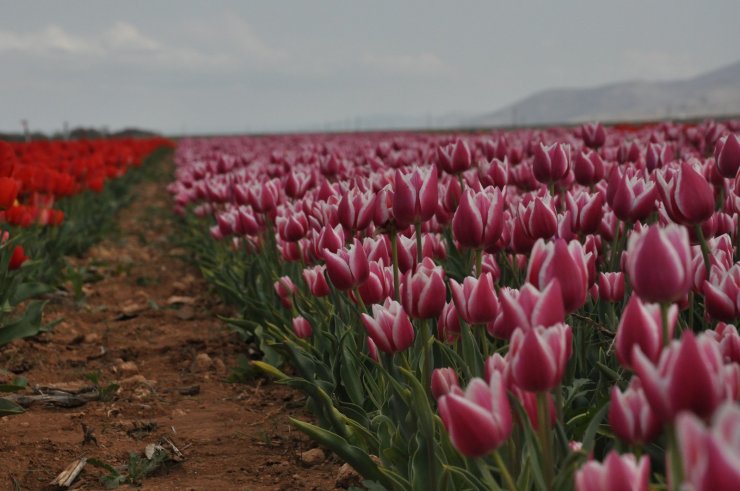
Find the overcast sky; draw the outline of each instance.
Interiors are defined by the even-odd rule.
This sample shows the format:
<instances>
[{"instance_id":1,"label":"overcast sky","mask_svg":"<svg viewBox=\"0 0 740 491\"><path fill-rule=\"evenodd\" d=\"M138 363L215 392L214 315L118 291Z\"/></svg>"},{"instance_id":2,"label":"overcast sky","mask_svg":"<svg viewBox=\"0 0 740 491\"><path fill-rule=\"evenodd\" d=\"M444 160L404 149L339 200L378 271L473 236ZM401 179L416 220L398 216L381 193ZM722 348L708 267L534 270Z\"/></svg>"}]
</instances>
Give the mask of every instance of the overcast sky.
<instances>
[{"instance_id":1,"label":"overcast sky","mask_svg":"<svg viewBox=\"0 0 740 491\"><path fill-rule=\"evenodd\" d=\"M120 127L134 125L170 132L230 132L280 130L315 127L332 122L384 114L432 118L452 113L478 113L492 111L541 89L566 86L587 86L628 79L660 79L690 76L740 60L740 1L699 2L695 0L547 1L245 1L152 0L36 1L0 0L0 131L19 130L21 118L27 118L32 128L48 131L61 128L64 120L73 125Z\"/></svg>"}]
</instances>

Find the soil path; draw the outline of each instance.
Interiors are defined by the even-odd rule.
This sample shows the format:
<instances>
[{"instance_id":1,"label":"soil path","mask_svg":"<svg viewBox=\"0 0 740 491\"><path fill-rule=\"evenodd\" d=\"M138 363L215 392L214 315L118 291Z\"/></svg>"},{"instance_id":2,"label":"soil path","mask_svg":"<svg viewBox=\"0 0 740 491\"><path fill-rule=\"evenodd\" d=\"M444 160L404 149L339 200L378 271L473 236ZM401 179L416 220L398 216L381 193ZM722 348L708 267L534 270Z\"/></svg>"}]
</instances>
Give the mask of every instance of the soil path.
<instances>
[{"instance_id":1,"label":"soil path","mask_svg":"<svg viewBox=\"0 0 740 491\"><path fill-rule=\"evenodd\" d=\"M84 274L99 281L85 284L80 302L71 295L53 297L45 312L45 321L61 320L53 331L34 339L17 341L0 350L0 366L28 378L29 385L73 387L90 386L87 374L98 373L101 387L116 382L119 388L110 401L93 401L76 408L49 408L37 403L22 415L0 418L0 489L45 490L57 474L79 457L95 458L117 467L126 464L132 451L141 455L147 445L167 437L183 452L184 462L164 466L141 480L141 490L333 490L340 463L331 457L309 465L300 456L314 445L289 426L288 416L307 418L300 394L262 380L240 385L226 380L245 346L215 318L229 310L211 295L197 271L181 260L187 252L172 245L170 238L173 231L165 177L138 185L136 202L120 215L119 234L92 248L85 257L74 262ZM106 472L88 465L76 480L73 489L104 489L99 479ZM90 442L83 443L86 427Z\"/></svg>"}]
</instances>

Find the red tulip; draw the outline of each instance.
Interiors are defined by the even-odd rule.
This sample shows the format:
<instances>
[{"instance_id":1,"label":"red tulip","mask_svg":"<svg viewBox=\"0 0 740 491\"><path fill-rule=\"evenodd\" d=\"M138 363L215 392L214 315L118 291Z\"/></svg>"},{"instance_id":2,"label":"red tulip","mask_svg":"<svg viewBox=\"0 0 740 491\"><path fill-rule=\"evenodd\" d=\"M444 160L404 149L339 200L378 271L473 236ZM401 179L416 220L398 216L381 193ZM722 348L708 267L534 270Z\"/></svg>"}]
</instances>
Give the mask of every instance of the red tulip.
<instances>
[{"instance_id":1,"label":"red tulip","mask_svg":"<svg viewBox=\"0 0 740 491\"><path fill-rule=\"evenodd\" d=\"M483 324L492 321L496 318L498 307L498 301L494 289L492 276L488 273L482 273L479 278L471 277L466 277L461 285L454 280L450 279L450 287L455 305L458 313L468 324Z\"/></svg>"},{"instance_id":2,"label":"red tulip","mask_svg":"<svg viewBox=\"0 0 740 491\"><path fill-rule=\"evenodd\" d=\"M565 318L565 313L560 285L558 280L554 278L544 289L540 291L530 283L526 283L519 291L509 288L502 288L499 294L500 311L495 321L487 325L488 331L492 336L508 340L516 328L528 329L538 326L548 327L563 322Z\"/></svg>"},{"instance_id":3,"label":"red tulip","mask_svg":"<svg viewBox=\"0 0 740 491\"><path fill-rule=\"evenodd\" d=\"M534 177L541 183L553 183L565 177L570 169L570 146L566 144L558 143L547 146L541 143L534 150L534 155L532 165Z\"/></svg>"},{"instance_id":4,"label":"red tulip","mask_svg":"<svg viewBox=\"0 0 740 491\"><path fill-rule=\"evenodd\" d=\"M586 301L589 283L589 277L587 263L591 255L584 252L583 247L578 241L572 241L568 243L561 238L547 244L541 238L535 245L532 251L527 272L527 280L540 289L544 289L553 279L558 279L566 312L573 312L582 306Z\"/></svg>"},{"instance_id":5,"label":"red tulip","mask_svg":"<svg viewBox=\"0 0 740 491\"><path fill-rule=\"evenodd\" d=\"M685 228L677 225L670 225L663 228L654 225L631 235L628 242L628 252L626 264L626 269L633 287L642 300L653 303L675 302L685 297L691 288L691 272L690 265L691 257L687 232Z\"/></svg>"},{"instance_id":6,"label":"red tulip","mask_svg":"<svg viewBox=\"0 0 740 491\"><path fill-rule=\"evenodd\" d=\"M324 259L326 263L326 270L331 281L338 290L348 290L358 286L367 279L369 272L369 263L364 249L359 241L356 238L354 245L349 249L343 248L334 253L325 248L324 253Z\"/></svg>"},{"instance_id":7,"label":"red tulip","mask_svg":"<svg viewBox=\"0 0 740 491\"><path fill-rule=\"evenodd\" d=\"M633 377L625 391L621 393L617 386L612 387L608 417L610 427L619 438L630 445L640 445L650 442L658 436L661 430L661 425L648 402L638 377Z\"/></svg>"},{"instance_id":8,"label":"red tulip","mask_svg":"<svg viewBox=\"0 0 740 491\"><path fill-rule=\"evenodd\" d=\"M362 313L362 321L370 336L379 350L389 354L405 351L413 342L415 335L411 321L401 305L393 300L387 299L382 306L376 304L372 306L372 316Z\"/></svg>"},{"instance_id":9,"label":"red tulip","mask_svg":"<svg viewBox=\"0 0 740 491\"><path fill-rule=\"evenodd\" d=\"M424 169L418 168L404 175L400 170L396 171L393 199L393 210L394 216L401 229L409 225L431 219L437 207L438 195L438 182L437 171L435 167Z\"/></svg>"},{"instance_id":10,"label":"red tulip","mask_svg":"<svg viewBox=\"0 0 740 491\"><path fill-rule=\"evenodd\" d=\"M633 369L634 359L634 350L639 347L644 355L653 363L658 362L663 346L662 334L663 330L660 306L656 304L643 304L637 295L633 293L622 314L617 330L615 340L615 350L617 359L622 366L629 369ZM673 304L668 311L668 339L672 339L674 330L678 315L678 308Z\"/></svg>"},{"instance_id":11,"label":"red tulip","mask_svg":"<svg viewBox=\"0 0 740 491\"><path fill-rule=\"evenodd\" d=\"M679 172L673 172L670 168L656 174L660 192L665 209L672 221L686 225L693 225L700 224L711 217L714 212L714 192L710 183L687 162L682 162Z\"/></svg>"},{"instance_id":12,"label":"red tulip","mask_svg":"<svg viewBox=\"0 0 740 491\"><path fill-rule=\"evenodd\" d=\"M431 258L425 257L417 267L414 273L410 271L404 274L400 286L400 297L405 309L413 319L427 319L440 316L446 301L446 288L443 267L435 265Z\"/></svg>"},{"instance_id":13,"label":"red tulip","mask_svg":"<svg viewBox=\"0 0 740 491\"><path fill-rule=\"evenodd\" d=\"M503 229L503 214L504 200L498 188L489 187L477 193L468 188L463 195L452 221L452 230L455 238L462 246L476 249L483 248L493 248L500 237Z\"/></svg>"},{"instance_id":14,"label":"red tulip","mask_svg":"<svg viewBox=\"0 0 740 491\"><path fill-rule=\"evenodd\" d=\"M719 172L723 177L732 179L736 177L737 171L740 166L740 138L735 134L731 134L718 140L715 147L714 154L717 168Z\"/></svg>"},{"instance_id":15,"label":"red tulip","mask_svg":"<svg viewBox=\"0 0 740 491\"><path fill-rule=\"evenodd\" d=\"M557 386L561 381L568 361L572 351L572 332L570 326L561 323L547 328L539 326L529 329L517 328L512 335L509 351L511 374L515 383L524 390L532 392L545 392Z\"/></svg>"},{"instance_id":16,"label":"red tulip","mask_svg":"<svg viewBox=\"0 0 740 491\"><path fill-rule=\"evenodd\" d=\"M639 460L632 454L619 455L616 451L612 450L607 456L603 464L593 460L589 461L576 471L575 480L576 491L649 491L650 461L648 456L642 456Z\"/></svg>"},{"instance_id":17,"label":"red tulip","mask_svg":"<svg viewBox=\"0 0 740 491\"><path fill-rule=\"evenodd\" d=\"M463 394L452 391L438 399L439 414L450 436L453 446L462 454L469 457L480 457L488 454L503 444L510 436L513 428L511 410L501 374L495 372L488 383L479 378L473 378L468 385Z\"/></svg>"},{"instance_id":18,"label":"red tulip","mask_svg":"<svg viewBox=\"0 0 740 491\"><path fill-rule=\"evenodd\" d=\"M15 179L8 177L0 177L0 208L7 209L13 206L21 189L21 182Z\"/></svg>"},{"instance_id":19,"label":"red tulip","mask_svg":"<svg viewBox=\"0 0 740 491\"><path fill-rule=\"evenodd\" d=\"M292 325L293 331L299 338L306 339L310 338L312 336L313 330L311 325L308 320L301 316L297 316L292 319Z\"/></svg>"},{"instance_id":20,"label":"red tulip","mask_svg":"<svg viewBox=\"0 0 740 491\"><path fill-rule=\"evenodd\" d=\"M693 491L735 491L740 483L740 441L738 437L738 428L740 428L740 408L736 403L728 402L718 408L713 417L711 426L705 427L701 420L689 413L683 413L678 416L676 424L681 457L685 480Z\"/></svg>"},{"instance_id":21,"label":"red tulip","mask_svg":"<svg viewBox=\"0 0 740 491\"><path fill-rule=\"evenodd\" d=\"M11 256L10 260L8 264L8 270L15 270L20 268L29 258L25 255L25 249L20 245L16 245Z\"/></svg>"},{"instance_id":22,"label":"red tulip","mask_svg":"<svg viewBox=\"0 0 740 491\"><path fill-rule=\"evenodd\" d=\"M702 417L710 416L725 396L726 390L724 380L722 359L717 342L705 335L696 336L690 331L684 331L680 341L674 341L663 350L656 365L639 349L634 351L632 361L635 371L639 375L646 396L654 412L661 422L671 422L682 411L690 411Z\"/></svg>"}]
</instances>

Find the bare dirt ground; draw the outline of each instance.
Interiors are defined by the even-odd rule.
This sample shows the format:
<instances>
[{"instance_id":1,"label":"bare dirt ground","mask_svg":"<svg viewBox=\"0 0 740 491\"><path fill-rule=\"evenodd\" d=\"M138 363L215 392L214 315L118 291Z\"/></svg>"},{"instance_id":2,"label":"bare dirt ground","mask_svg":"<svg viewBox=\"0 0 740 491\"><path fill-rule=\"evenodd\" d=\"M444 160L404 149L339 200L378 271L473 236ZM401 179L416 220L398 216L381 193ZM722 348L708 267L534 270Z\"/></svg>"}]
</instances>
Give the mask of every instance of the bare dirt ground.
<instances>
[{"instance_id":1,"label":"bare dirt ground","mask_svg":"<svg viewBox=\"0 0 740 491\"><path fill-rule=\"evenodd\" d=\"M130 452L142 455L146 446L168 438L184 455L182 462L163 465L139 481L142 490L333 490L340 463L335 457L312 449L314 445L290 426L288 416L308 419L301 394L261 379L248 383L229 383L226 378L247 346L228 331L215 315L228 315L229 309L210 293L197 271L181 259L187 252L172 245L168 197L164 182L148 182L138 185L136 202L119 216L119 234L92 248L76 265L100 281L85 284L83 298L77 301L73 295L53 295L45 313L45 321L61 320L53 330L34 339L17 341L0 350L0 366L28 379L29 386L51 386L77 388L91 385L90 374L97 374L101 388L115 382L119 387L108 401L95 400L77 407L63 408L34 404L23 415L0 417L0 490L55 489L48 484L73 461L82 457L94 458L118 468L128 463ZM105 489L99 478L108 472L88 464L72 485L72 489ZM132 484L122 484L119 489L133 488Z\"/></svg>"}]
</instances>

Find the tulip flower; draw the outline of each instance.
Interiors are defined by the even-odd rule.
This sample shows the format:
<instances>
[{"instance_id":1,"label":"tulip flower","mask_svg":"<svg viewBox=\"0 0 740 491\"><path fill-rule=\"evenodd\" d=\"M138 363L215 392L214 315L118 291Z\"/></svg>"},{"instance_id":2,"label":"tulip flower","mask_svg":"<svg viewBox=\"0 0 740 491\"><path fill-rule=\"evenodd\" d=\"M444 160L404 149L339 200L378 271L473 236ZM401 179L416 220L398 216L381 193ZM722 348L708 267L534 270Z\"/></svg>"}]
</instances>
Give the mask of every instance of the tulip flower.
<instances>
[{"instance_id":1,"label":"tulip flower","mask_svg":"<svg viewBox=\"0 0 740 491\"><path fill-rule=\"evenodd\" d=\"M719 348L725 364L736 363L740 364L740 336L737 329L734 325L720 322L716 325L714 330L708 330L703 332L709 336L716 340L719 344Z\"/></svg>"},{"instance_id":2,"label":"tulip flower","mask_svg":"<svg viewBox=\"0 0 740 491\"><path fill-rule=\"evenodd\" d=\"M600 155L594 151L580 152L573 161L573 172L575 180L580 184L586 186L593 186L604 178L605 172L605 165Z\"/></svg>"},{"instance_id":3,"label":"tulip flower","mask_svg":"<svg viewBox=\"0 0 740 491\"><path fill-rule=\"evenodd\" d=\"M540 182L546 184L555 182L565 177L570 169L570 146L566 144L558 143L547 146L541 143L535 147L532 165L534 177Z\"/></svg>"},{"instance_id":4,"label":"tulip flower","mask_svg":"<svg viewBox=\"0 0 740 491\"><path fill-rule=\"evenodd\" d=\"M318 265L313 267L304 269L302 275L312 295L316 297L323 297L329 295L330 289L325 277L324 273L327 268L323 265Z\"/></svg>"},{"instance_id":5,"label":"tulip flower","mask_svg":"<svg viewBox=\"0 0 740 491\"><path fill-rule=\"evenodd\" d=\"M708 315L715 319L730 322L737 316L740 302L740 274L732 274L735 273L740 273L739 269L734 267L730 270L725 272L718 272L719 268L713 268L712 282L704 280L702 290L705 301L705 308Z\"/></svg>"},{"instance_id":6,"label":"tulip flower","mask_svg":"<svg viewBox=\"0 0 740 491\"><path fill-rule=\"evenodd\" d=\"M490 453L502 445L510 436L513 428L511 411L505 387L500 373L494 373L489 383L479 378L473 378L466 388L463 394L452 391L441 397L438 401L439 414L450 436L453 446L462 454L469 457L480 457Z\"/></svg>"},{"instance_id":7,"label":"tulip flower","mask_svg":"<svg viewBox=\"0 0 740 491\"><path fill-rule=\"evenodd\" d=\"M480 192L476 193L469 189L465 191L452 221L452 229L455 239L463 246L475 249L486 248L492 248L500 238L503 228L503 211L504 201L500 189L489 187Z\"/></svg>"},{"instance_id":8,"label":"tulip flower","mask_svg":"<svg viewBox=\"0 0 740 491\"><path fill-rule=\"evenodd\" d=\"M606 140L606 132L603 126L599 122L595 123L587 123L581 126L581 136L586 146L593 149L603 146Z\"/></svg>"},{"instance_id":9,"label":"tulip flower","mask_svg":"<svg viewBox=\"0 0 740 491\"><path fill-rule=\"evenodd\" d=\"M0 208L5 209L12 207L15 202L19 192L20 192L22 183L15 179L8 177L0 177Z\"/></svg>"},{"instance_id":10,"label":"tulip flower","mask_svg":"<svg viewBox=\"0 0 740 491\"><path fill-rule=\"evenodd\" d=\"M672 172L670 168L656 174L660 192L665 209L672 221L686 225L698 225L711 217L714 212L714 192L710 183L687 162L682 162L678 172Z\"/></svg>"},{"instance_id":11,"label":"tulip flower","mask_svg":"<svg viewBox=\"0 0 740 491\"><path fill-rule=\"evenodd\" d=\"M537 287L543 290L554 278L559 281L565 309L568 313L576 310L582 306L586 301L588 290L589 277L587 263L591 255L584 252L583 247L577 240L569 243L562 239L557 239L553 242L546 243L541 238L533 247L527 272L527 280Z\"/></svg>"},{"instance_id":12,"label":"tulip flower","mask_svg":"<svg viewBox=\"0 0 740 491\"><path fill-rule=\"evenodd\" d=\"M675 225L670 225L663 228L654 225L631 235L628 242L628 253L626 267L633 288L642 300L653 303L675 302L686 296L691 287L690 250L687 232L685 228Z\"/></svg>"},{"instance_id":13,"label":"tulip flower","mask_svg":"<svg viewBox=\"0 0 740 491\"><path fill-rule=\"evenodd\" d=\"M674 157L671 147L663 143L650 143L647 148L645 158L646 168L650 171L660 168L672 161Z\"/></svg>"},{"instance_id":14,"label":"tulip flower","mask_svg":"<svg viewBox=\"0 0 740 491\"><path fill-rule=\"evenodd\" d=\"M532 241L540 238L547 239L553 236L557 230L557 216L551 199L549 195L533 197L525 207L522 203L519 204L518 213L518 220L523 230Z\"/></svg>"},{"instance_id":15,"label":"tulip flower","mask_svg":"<svg viewBox=\"0 0 740 491\"><path fill-rule=\"evenodd\" d=\"M632 361L634 369L640 378L645 394L653 410L660 421L669 423L682 411L689 411L701 417L709 417L725 397L726 389L724 381L722 357L717 342L706 335L695 336L692 331L685 331L680 341L675 340L662 351L656 365L639 348L634 351Z\"/></svg>"},{"instance_id":16,"label":"tulip flower","mask_svg":"<svg viewBox=\"0 0 740 491\"><path fill-rule=\"evenodd\" d=\"M310 338L312 336L313 330L311 325L308 320L301 316L297 316L292 319L292 327L293 331L299 338L306 339Z\"/></svg>"},{"instance_id":17,"label":"tulip flower","mask_svg":"<svg viewBox=\"0 0 740 491\"><path fill-rule=\"evenodd\" d=\"M404 308L413 319L427 319L437 317L441 314L446 302L446 288L443 267L435 265L431 258L425 257L421 263L417 265L415 272L408 271L404 274L400 286L400 297Z\"/></svg>"},{"instance_id":18,"label":"tulip flower","mask_svg":"<svg viewBox=\"0 0 740 491\"><path fill-rule=\"evenodd\" d=\"M404 351L412 345L415 335L412 324L407 314L399 303L387 298L382 306L376 304L372 306L372 316L362 313L362 321L370 337L378 348L385 353L391 354Z\"/></svg>"},{"instance_id":19,"label":"tulip flower","mask_svg":"<svg viewBox=\"0 0 740 491\"><path fill-rule=\"evenodd\" d=\"M291 198L298 199L302 198L313 184L314 182L314 175L313 173L297 170L293 170L288 176L285 182L285 186L284 187L286 195Z\"/></svg>"},{"instance_id":20,"label":"tulip flower","mask_svg":"<svg viewBox=\"0 0 740 491\"><path fill-rule=\"evenodd\" d=\"M617 359L622 366L629 369L633 369L633 362L634 350L639 347L645 357L654 363L658 361L663 347L663 327L661 317L661 307L656 304L643 304L638 296L633 293L623 312L617 330L615 340L615 350ZM675 326L678 316L678 306L672 305L668 311L668 339L672 339Z\"/></svg>"},{"instance_id":21,"label":"tulip flower","mask_svg":"<svg viewBox=\"0 0 740 491\"><path fill-rule=\"evenodd\" d=\"M468 324L483 324L495 320L498 309L498 302L493 285L493 279L490 273L482 273L479 278L471 277L466 277L461 285L454 280L450 279L450 287L455 305L458 313Z\"/></svg>"},{"instance_id":22,"label":"tulip flower","mask_svg":"<svg viewBox=\"0 0 740 491\"><path fill-rule=\"evenodd\" d=\"M492 186L497 188L504 189L508 183L509 177L509 167L508 160L504 157L503 161L496 159L489 161L484 159L478 162L479 176L481 184L485 186Z\"/></svg>"},{"instance_id":23,"label":"tulip flower","mask_svg":"<svg viewBox=\"0 0 740 491\"><path fill-rule=\"evenodd\" d=\"M248 206L239 206L236 210L235 219L233 224L234 232L238 235L249 235L253 236L258 234L262 228L259 218L254 214L254 210Z\"/></svg>"},{"instance_id":24,"label":"tulip flower","mask_svg":"<svg viewBox=\"0 0 740 491\"><path fill-rule=\"evenodd\" d=\"M610 427L619 438L630 445L642 445L655 439L660 433L661 425L648 402L638 377L633 377L625 391L621 393L617 386L612 387L611 400L609 407L608 418Z\"/></svg>"},{"instance_id":25,"label":"tulip flower","mask_svg":"<svg viewBox=\"0 0 740 491\"><path fill-rule=\"evenodd\" d=\"M449 343L454 343L459 338L460 330L459 318L457 312L454 302L449 302L444 307L438 319L437 326L437 335L440 340Z\"/></svg>"},{"instance_id":26,"label":"tulip flower","mask_svg":"<svg viewBox=\"0 0 740 491\"><path fill-rule=\"evenodd\" d=\"M254 210L260 213L267 213L272 211L276 206L279 200L279 182L276 180L271 180L252 185L249 189L249 202Z\"/></svg>"},{"instance_id":27,"label":"tulip flower","mask_svg":"<svg viewBox=\"0 0 740 491\"><path fill-rule=\"evenodd\" d=\"M292 296L297 292L297 288L289 276L283 276L273 283L274 289L282 304L287 309L292 309Z\"/></svg>"},{"instance_id":28,"label":"tulip flower","mask_svg":"<svg viewBox=\"0 0 740 491\"><path fill-rule=\"evenodd\" d=\"M639 460L632 454L619 455L616 451L612 450L607 456L603 464L592 460L583 465L575 474L575 491L649 491L650 463L648 456L642 456Z\"/></svg>"},{"instance_id":29,"label":"tulip flower","mask_svg":"<svg viewBox=\"0 0 740 491\"><path fill-rule=\"evenodd\" d=\"M654 182L638 174L628 170L623 173L615 166L610 175L607 193L607 201L618 218L623 221L632 222L643 220L655 210L655 202L658 196L658 191Z\"/></svg>"},{"instance_id":30,"label":"tulip flower","mask_svg":"<svg viewBox=\"0 0 740 491\"><path fill-rule=\"evenodd\" d=\"M547 328L540 326L529 329L517 328L512 335L509 351L511 374L515 383L524 390L532 392L545 392L557 386L561 381L568 361L572 351L572 332L570 326L561 323Z\"/></svg>"},{"instance_id":31,"label":"tulip flower","mask_svg":"<svg viewBox=\"0 0 740 491\"><path fill-rule=\"evenodd\" d=\"M620 272L603 272L599 274L598 285L598 290L599 298L607 302L619 302L624 298L625 292L625 280L624 273Z\"/></svg>"},{"instance_id":32,"label":"tulip flower","mask_svg":"<svg viewBox=\"0 0 740 491\"><path fill-rule=\"evenodd\" d=\"M325 248L324 253L324 259L326 263L326 270L331 281L338 290L348 290L356 287L366 280L369 274L369 265L365 251L360 242L356 238L354 245L348 250L343 248L334 253Z\"/></svg>"},{"instance_id":33,"label":"tulip flower","mask_svg":"<svg viewBox=\"0 0 740 491\"><path fill-rule=\"evenodd\" d=\"M382 228L387 227L394 222L393 207L394 195L392 187L389 185L385 185L376 195L374 205L373 222L377 227Z\"/></svg>"},{"instance_id":34,"label":"tulip flower","mask_svg":"<svg viewBox=\"0 0 740 491\"><path fill-rule=\"evenodd\" d=\"M301 211L291 210L287 210L285 215L278 215L275 221L278 234L282 240L290 242L296 242L305 237L308 230L308 221L306 215Z\"/></svg>"},{"instance_id":35,"label":"tulip flower","mask_svg":"<svg viewBox=\"0 0 740 491\"><path fill-rule=\"evenodd\" d=\"M472 157L470 149L465 141L458 138L454 144L447 145L446 147L438 147L438 161L441 169L450 174L458 174L470 168L472 164Z\"/></svg>"},{"instance_id":36,"label":"tulip flower","mask_svg":"<svg viewBox=\"0 0 740 491\"><path fill-rule=\"evenodd\" d=\"M404 175L400 170L396 171L393 199L393 214L400 228L404 228L412 224L424 222L432 218L437 207L438 195L438 182L437 171L435 167L428 168L423 170L418 167Z\"/></svg>"},{"instance_id":37,"label":"tulip flower","mask_svg":"<svg viewBox=\"0 0 740 491\"><path fill-rule=\"evenodd\" d=\"M706 427L700 419L689 413L683 413L678 416L676 425L681 458L685 481L693 491L735 491L740 483L740 441L738 437L738 428L740 428L740 408L736 403L728 402L718 408L712 419L711 426Z\"/></svg>"},{"instance_id":38,"label":"tulip flower","mask_svg":"<svg viewBox=\"0 0 740 491\"><path fill-rule=\"evenodd\" d=\"M737 171L740 166L740 138L735 134L731 134L718 140L715 147L714 153L717 169L723 177L732 179L736 177Z\"/></svg>"},{"instance_id":39,"label":"tulip flower","mask_svg":"<svg viewBox=\"0 0 740 491\"><path fill-rule=\"evenodd\" d=\"M375 211L375 196L369 192L363 193L357 188L353 188L343 194L338 206L338 214L339 222L348 230L364 230L372 221Z\"/></svg>"},{"instance_id":40,"label":"tulip flower","mask_svg":"<svg viewBox=\"0 0 740 491\"><path fill-rule=\"evenodd\" d=\"M432 371L431 380L431 392L434 398L437 399L454 391L456 391L460 388L458 376L456 372L453 368L437 368ZM462 393L461 389L458 393Z\"/></svg>"},{"instance_id":41,"label":"tulip flower","mask_svg":"<svg viewBox=\"0 0 740 491\"><path fill-rule=\"evenodd\" d=\"M600 193L590 194L583 191L576 193L568 191L565 194L569 216L571 220L570 225L573 232L585 235L595 233L600 225L603 215L604 194Z\"/></svg>"},{"instance_id":42,"label":"tulip flower","mask_svg":"<svg viewBox=\"0 0 740 491\"><path fill-rule=\"evenodd\" d=\"M365 305L381 303L387 298L393 297L394 293L393 274L391 268L386 266L382 260L369 262L369 274L366 280L359 285L357 289Z\"/></svg>"},{"instance_id":43,"label":"tulip flower","mask_svg":"<svg viewBox=\"0 0 740 491\"><path fill-rule=\"evenodd\" d=\"M515 329L519 328L528 329L538 326L546 327L561 323L565 320L565 313L560 285L558 279L554 279L541 291L530 283L526 283L519 291L509 288L502 288L499 294L500 311L495 321L487 325L488 331L494 337L509 340Z\"/></svg>"}]
</instances>

